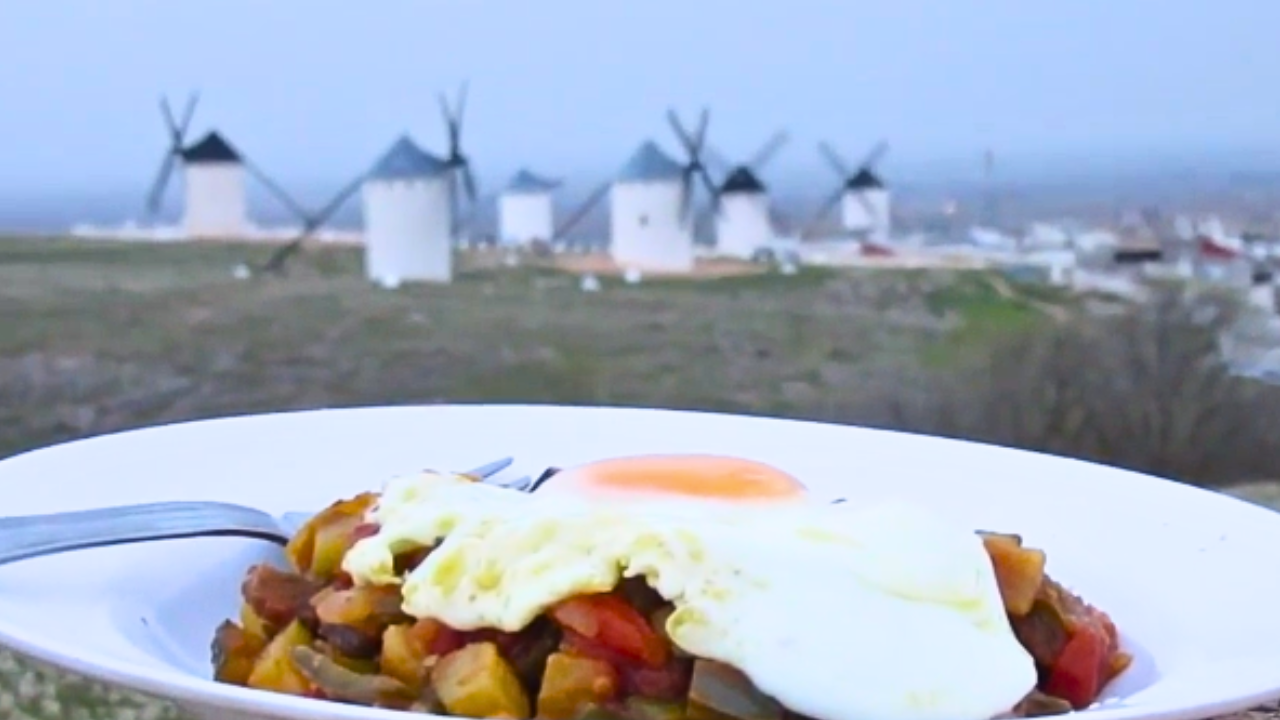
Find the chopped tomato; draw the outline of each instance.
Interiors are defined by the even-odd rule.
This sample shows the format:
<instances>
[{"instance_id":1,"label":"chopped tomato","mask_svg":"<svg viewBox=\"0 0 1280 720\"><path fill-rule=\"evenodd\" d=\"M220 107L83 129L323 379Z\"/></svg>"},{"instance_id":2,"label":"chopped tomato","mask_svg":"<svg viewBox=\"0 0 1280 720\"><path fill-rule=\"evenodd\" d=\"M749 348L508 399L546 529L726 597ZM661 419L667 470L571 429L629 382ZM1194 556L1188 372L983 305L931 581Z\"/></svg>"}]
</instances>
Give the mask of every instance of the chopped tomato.
<instances>
[{"instance_id":1,"label":"chopped tomato","mask_svg":"<svg viewBox=\"0 0 1280 720\"><path fill-rule=\"evenodd\" d=\"M1082 710L1094 702L1110 672L1110 658L1108 650L1108 638L1095 627L1080 626L1074 633L1053 665L1043 690L1049 694L1067 701L1077 710Z\"/></svg>"},{"instance_id":2,"label":"chopped tomato","mask_svg":"<svg viewBox=\"0 0 1280 720\"><path fill-rule=\"evenodd\" d=\"M563 632L560 647L562 651L575 655L605 661L616 667L625 667L639 664L634 658L617 651L597 641L566 628Z\"/></svg>"},{"instance_id":3,"label":"chopped tomato","mask_svg":"<svg viewBox=\"0 0 1280 720\"><path fill-rule=\"evenodd\" d=\"M550 609L549 616L562 627L630 658L655 668L664 667L670 655L670 649L665 640L655 632L644 617L620 597L609 593L572 598L561 602Z\"/></svg>"},{"instance_id":4,"label":"chopped tomato","mask_svg":"<svg viewBox=\"0 0 1280 720\"><path fill-rule=\"evenodd\" d=\"M564 630L560 650L569 654L606 662L618 672L625 696L638 695L649 699L679 701L685 699L692 674L692 663L688 658L672 657L661 667L652 667L596 641L585 637L571 630Z\"/></svg>"}]
</instances>

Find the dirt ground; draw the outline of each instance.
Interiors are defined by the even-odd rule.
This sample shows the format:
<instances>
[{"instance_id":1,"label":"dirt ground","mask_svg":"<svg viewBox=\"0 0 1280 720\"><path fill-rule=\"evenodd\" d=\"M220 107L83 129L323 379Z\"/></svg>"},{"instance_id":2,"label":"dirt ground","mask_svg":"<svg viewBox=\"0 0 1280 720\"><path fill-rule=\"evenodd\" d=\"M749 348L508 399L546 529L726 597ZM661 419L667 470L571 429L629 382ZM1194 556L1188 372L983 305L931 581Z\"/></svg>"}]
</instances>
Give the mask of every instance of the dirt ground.
<instances>
[{"instance_id":1,"label":"dirt ground","mask_svg":"<svg viewBox=\"0 0 1280 720\"><path fill-rule=\"evenodd\" d=\"M762 275L770 271L766 266L746 262L722 259L700 259L695 262L694 271L687 273L676 273L641 269L644 276L671 279L699 280L703 279ZM603 276L620 276L624 274L624 270L605 254L590 254L586 255L557 255L550 264L557 269L577 274L590 273Z\"/></svg>"}]
</instances>

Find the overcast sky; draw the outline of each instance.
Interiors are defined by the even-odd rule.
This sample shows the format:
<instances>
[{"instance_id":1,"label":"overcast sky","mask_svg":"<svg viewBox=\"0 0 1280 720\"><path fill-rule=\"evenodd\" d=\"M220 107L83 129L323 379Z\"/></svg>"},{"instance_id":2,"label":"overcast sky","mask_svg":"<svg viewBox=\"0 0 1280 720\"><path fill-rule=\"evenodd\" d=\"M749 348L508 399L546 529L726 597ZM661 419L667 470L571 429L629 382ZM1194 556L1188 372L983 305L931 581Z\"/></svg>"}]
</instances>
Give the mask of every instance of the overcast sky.
<instances>
[{"instance_id":1,"label":"overcast sky","mask_svg":"<svg viewBox=\"0 0 1280 720\"><path fill-rule=\"evenodd\" d=\"M647 135L675 150L661 113L672 103L690 115L703 102L712 106L711 142L732 157L746 156L776 128L786 126L794 137L773 168L782 174L818 167L814 143L825 137L853 157L884 136L893 145L884 167L910 173L937 166L977 173L984 146L1009 165L1073 156L1104 164L1149 155L1230 151L1261 154L1280 151L1280 3L1273 0L276 0L14 0L0 5L0 192L145 186L166 142L156 104L158 93L203 92L194 130L216 126L286 184L337 184L369 163L405 129L437 151L445 138L434 95L468 77L472 88L465 142L482 178L495 183L523 163L548 174L600 178L617 167Z\"/></svg>"}]
</instances>

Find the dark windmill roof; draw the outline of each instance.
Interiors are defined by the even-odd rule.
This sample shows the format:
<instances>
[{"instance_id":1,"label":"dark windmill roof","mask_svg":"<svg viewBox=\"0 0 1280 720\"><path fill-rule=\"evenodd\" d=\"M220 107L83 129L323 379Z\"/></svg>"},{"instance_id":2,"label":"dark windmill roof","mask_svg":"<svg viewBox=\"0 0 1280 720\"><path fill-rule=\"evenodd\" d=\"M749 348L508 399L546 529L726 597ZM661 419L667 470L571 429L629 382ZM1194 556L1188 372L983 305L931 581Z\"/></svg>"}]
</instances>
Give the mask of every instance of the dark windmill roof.
<instances>
[{"instance_id":1,"label":"dark windmill roof","mask_svg":"<svg viewBox=\"0 0 1280 720\"><path fill-rule=\"evenodd\" d=\"M189 164L210 163L238 163L242 162L240 154L216 131L210 131L199 141L183 150L182 155L184 162Z\"/></svg>"},{"instance_id":2,"label":"dark windmill roof","mask_svg":"<svg viewBox=\"0 0 1280 720\"><path fill-rule=\"evenodd\" d=\"M846 183L845 187L850 190L884 189L884 182L875 174L867 168L862 168L851 178Z\"/></svg>"},{"instance_id":3,"label":"dark windmill roof","mask_svg":"<svg viewBox=\"0 0 1280 720\"><path fill-rule=\"evenodd\" d=\"M739 166L726 178L721 187L721 193L762 193L766 191L765 186L749 168L744 166Z\"/></svg>"},{"instance_id":4,"label":"dark windmill roof","mask_svg":"<svg viewBox=\"0 0 1280 720\"><path fill-rule=\"evenodd\" d=\"M616 179L620 182L647 182L680 179L683 173L683 167L667 155L651 140L646 140L635 152L624 166Z\"/></svg>"},{"instance_id":5,"label":"dark windmill roof","mask_svg":"<svg viewBox=\"0 0 1280 720\"><path fill-rule=\"evenodd\" d=\"M447 171L448 165L442 160L421 149L412 139L405 135L400 137L376 163L368 177L369 180L380 181L414 179L435 177Z\"/></svg>"},{"instance_id":6,"label":"dark windmill roof","mask_svg":"<svg viewBox=\"0 0 1280 720\"><path fill-rule=\"evenodd\" d=\"M504 191L510 194L536 194L549 192L559 187L560 182L539 176L526 169L520 169L509 182Z\"/></svg>"}]
</instances>

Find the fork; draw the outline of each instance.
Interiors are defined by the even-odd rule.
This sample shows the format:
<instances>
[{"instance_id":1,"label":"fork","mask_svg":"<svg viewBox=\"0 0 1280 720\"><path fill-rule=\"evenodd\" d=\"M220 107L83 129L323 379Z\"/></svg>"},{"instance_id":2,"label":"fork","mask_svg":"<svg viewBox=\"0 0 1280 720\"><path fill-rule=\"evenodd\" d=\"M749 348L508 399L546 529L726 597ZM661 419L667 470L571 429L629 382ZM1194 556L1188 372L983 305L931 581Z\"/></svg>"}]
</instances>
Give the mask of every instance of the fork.
<instances>
[{"instance_id":1,"label":"fork","mask_svg":"<svg viewBox=\"0 0 1280 720\"><path fill-rule=\"evenodd\" d=\"M201 537L243 537L285 544L313 514L289 511L278 517L253 507L217 502L162 502L112 507L82 511L0 518L0 565L37 557L76 550L158 540ZM504 458L460 474L501 487L522 491L528 490L533 483L527 476L510 480L498 480L493 477L512 464L513 458Z\"/></svg>"}]
</instances>

